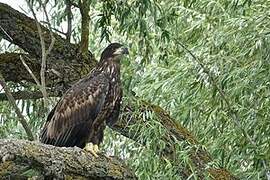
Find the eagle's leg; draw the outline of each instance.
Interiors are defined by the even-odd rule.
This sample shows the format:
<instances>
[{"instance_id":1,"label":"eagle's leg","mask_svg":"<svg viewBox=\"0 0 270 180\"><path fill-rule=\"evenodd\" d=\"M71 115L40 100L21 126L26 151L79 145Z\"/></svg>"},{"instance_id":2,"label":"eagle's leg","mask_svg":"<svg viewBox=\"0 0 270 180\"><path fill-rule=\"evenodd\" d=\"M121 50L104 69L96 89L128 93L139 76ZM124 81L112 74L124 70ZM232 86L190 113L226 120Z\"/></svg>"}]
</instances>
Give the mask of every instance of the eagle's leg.
<instances>
[{"instance_id":1,"label":"eagle's leg","mask_svg":"<svg viewBox=\"0 0 270 180\"><path fill-rule=\"evenodd\" d=\"M84 148L85 151L90 152L93 156L97 158L98 157L99 157L97 154L98 151L95 150L98 150L98 146L95 144L94 146L92 142L89 143L87 143Z\"/></svg>"},{"instance_id":2,"label":"eagle's leg","mask_svg":"<svg viewBox=\"0 0 270 180\"><path fill-rule=\"evenodd\" d=\"M86 143L85 150L90 152L91 153L96 157L98 157L98 155L97 155L100 151L98 145L102 142L104 135L104 130L106 126L105 121L104 121L101 126L95 127L93 124L92 129L96 129L95 130L93 134L90 134L90 137L88 143Z\"/></svg>"}]
</instances>

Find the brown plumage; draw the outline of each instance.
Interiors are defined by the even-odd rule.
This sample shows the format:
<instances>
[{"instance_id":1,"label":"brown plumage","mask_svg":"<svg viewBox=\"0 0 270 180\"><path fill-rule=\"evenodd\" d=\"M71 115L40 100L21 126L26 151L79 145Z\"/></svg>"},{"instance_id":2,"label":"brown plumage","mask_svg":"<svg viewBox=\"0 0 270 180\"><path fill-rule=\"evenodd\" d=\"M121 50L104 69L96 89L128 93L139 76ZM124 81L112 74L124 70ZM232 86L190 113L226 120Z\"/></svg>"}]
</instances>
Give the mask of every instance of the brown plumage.
<instances>
[{"instance_id":1,"label":"brown plumage","mask_svg":"<svg viewBox=\"0 0 270 180\"><path fill-rule=\"evenodd\" d=\"M54 108L49 114L46 122L41 132L40 141L44 143L59 146L69 147L76 146L81 148L85 147L87 143L92 143L95 145L99 145L103 139L103 134L106 124L113 124L117 119L119 114L121 98L122 98L122 92L120 78L120 60L123 55L128 53L128 50L118 43L112 43L102 52L100 61L96 67L85 77L72 86L63 96Z\"/></svg>"}]
</instances>

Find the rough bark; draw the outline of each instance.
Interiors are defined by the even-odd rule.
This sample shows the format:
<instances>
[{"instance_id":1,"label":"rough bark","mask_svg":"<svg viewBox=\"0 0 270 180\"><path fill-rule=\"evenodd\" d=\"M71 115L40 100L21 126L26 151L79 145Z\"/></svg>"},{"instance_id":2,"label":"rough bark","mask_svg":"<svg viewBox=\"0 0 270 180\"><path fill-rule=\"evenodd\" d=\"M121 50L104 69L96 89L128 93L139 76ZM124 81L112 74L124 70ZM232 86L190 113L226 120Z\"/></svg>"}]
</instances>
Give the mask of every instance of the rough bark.
<instances>
[{"instance_id":1,"label":"rough bark","mask_svg":"<svg viewBox=\"0 0 270 180\"><path fill-rule=\"evenodd\" d=\"M30 57L35 58L40 63L42 53L38 31L35 20L15 10L9 6L3 3L0 3L0 24L2 28L6 32L0 31L1 36L5 39L18 46L28 53ZM71 82L76 80L80 78L87 73L96 63L96 62L92 54L89 52L86 54L87 58L86 58L79 53L80 49L79 45L69 43L68 41L64 39L56 33L52 33L56 40L54 46L52 50L48 56L47 65L47 70L54 69L62 75L58 81L64 81ZM46 49L49 47L51 40L50 32L47 28L40 24L42 30ZM53 77L49 77L46 79L56 79L60 77L54 76ZM48 73L47 76L51 75L53 73ZM39 67L38 71L39 73L40 69Z\"/></svg>"},{"instance_id":2,"label":"rough bark","mask_svg":"<svg viewBox=\"0 0 270 180\"><path fill-rule=\"evenodd\" d=\"M40 72L36 71L40 69L40 64L36 61L32 61L28 58L25 58L26 54L20 53L4 53L0 55L0 70L2 73L6 81L10 81L18 83L22 82L20 81L34 82L33 78L31 76L26 70L23 65L20 59L20 56L23 56L26 61L26 62L30 68L30 69L34 70L33 74L37 76L35 77L39 77L39 73Z\"/></svg>"},{"instance_id":3,"label":"rough bark","mask_svg":"<svg viewBox=\"0 0 270 180\"><path fill-rule=\"evenodd\" d=\"M201 146L193 135L187 129L183 127L168 115L168 113L159 107L146 102L141 102L138 107L138 103L134 99L134 103L127 103L122 109L122 113L121 118L115 126L111 127L125 136L138 141L137 129L135 130L130 127L136 124L142 124L144 123L141 118L135 115L135 110L142 112L150 111L155 114L158 118L157 119L164 127L168 133L164 135L163 140L167 143L165 149L159 149L157 153L162 152L162 157L166 158L173 164L178 163L173 160L175 160L174 155L175 148L173 143L184 142L185 146L191 146L193 150L190 154L190 158L195 168L194 170L200 174L209 174L215 179L235 179L227 170L220 168L211 168L210 164L213 161L209 154L205 149L201 148ZM78 57L78 51L74 50L70 50L65 58L65 51L61 51L62 48L59 48L57 52L53 51L55 53L51 54L51 58L55 56L57 57L61 56L67 62L72 62L73 57ZM189 167L182 167L179 171L182 177L188 177L192 173ZM80 66L78 71L82 71L84 72L90 69L86 67ZM59 44L55 47L60 47L63 40L59 39L61 40L56 42ZM3 10L3 4L0 4L0 14L1 14ZM67 63L63 68L70 68L71 64ZM63 72L63 77L68 76L73 74L64 74L70 72ZM39 49L33 49L34 52L29 51L29 53L35 53L37 54L36 50L41 50ZM69 46L69 48L77 48L77 46ZM78 76L74 75L73 79L78 79ZM0 15L0 26L2 23L2 19ZM26 31L26 29L21 30L17 29L17 31ZM9 11L15 11L10 8L9 6ZM51 64L56 63L56 61L52 61ZM73 82L66 79L68 83ZM68 44L66 41L64 47ZM17 26L21 26L19 23ZM9 26L4 28L10 28ZM37 44L33 44L34 47ZM11 34L11 36L15 33ZM38 39L38 35L36 38ZM17 43L18 45L21 43ZM91 55L89 58L91 59Z\"/></svg>"},{"instance_id":4,"label":"rough bark","mask_svg":"<svg viewBox=\"0 0 270 180\"><path fill-rule=\"evenodd\" d=\"M17 100L18 100L37 99L43 98L43 96L41 92L39 91L19 91L17 92L13 92L12 95L16 101ZM8 100L8 99L5 94L6 93L0 93L0 101L4 101ZM52 92L48 92L49 97L57 97L57 94L55 94Z\"/></svg>"},{"instance_id":5,"label":"rough bark","mask_svg":"<svg viewBox=\"0 0 270 180\"><path fill-rule=\"evenodd\" d=\"M0 175L1 179L25 179L30 178L43 179L47 178L48 179L103 179L136 179L134 173L120 160L114 157L108 157L102 154L101 153L97 159L89 153L77 147L71 148L64 148L56 147L39 143L22 140L8 140L0 139L0 158L2 159L0 162Z\"/></svg>"}]
</instances>

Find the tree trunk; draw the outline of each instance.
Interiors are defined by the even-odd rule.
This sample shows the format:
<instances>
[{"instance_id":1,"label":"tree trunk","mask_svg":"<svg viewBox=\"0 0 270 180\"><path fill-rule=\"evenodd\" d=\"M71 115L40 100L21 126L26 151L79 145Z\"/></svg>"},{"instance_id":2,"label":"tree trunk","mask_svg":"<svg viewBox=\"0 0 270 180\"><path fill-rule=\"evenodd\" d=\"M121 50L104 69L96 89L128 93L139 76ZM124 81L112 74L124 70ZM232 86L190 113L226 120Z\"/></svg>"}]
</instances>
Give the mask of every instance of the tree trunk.
<instances>
[{"instance_id":1,"label":"tree trunk","mask_svg":"<svg viewBox=\"0 0 270 180\"><path fill-rule=\"evenodd\" d=\"M165 148L158 147L158 154L162 153L162 157L170 161L172 164L177 165L175 159L175 148L174 143L183 144L183 148L190 147L192 150L189 156L195 169L193 171L188 167L182 167L178 170L181 177L186 178L194 171L200 175L198 176L203 178L202 174L207 174L215 179L235 179L235 177L226 170L221 168L215 168L210 165L213 161L208 152L204 149L201 146L191 132L190 132L170 117L168 113L160 107L147 102L141 101L134 97L129 97L130 101L124 103L120 120L113 126L111 128L125 136L138 141L138 129L132 129L130 125L144 125L145 122L142 119L135 111L144 113L146 112L150 112L156 115L157 119L166 131L167 132L163 137L164 142L166 142ZM58 82L64 81L67 84L71 83L75 80L86 74L93 67L96 62L89 51L88 58L90 60L84 60L82 64L78 58L78 49L79 45L70 44L55 33L56 40L56 44L49 57L48 66L60 73L62 75L52 77L47 75L49 78L49 87L56 87ZM0 31L5 39L19 46L29 53L35 55L35 60L33 63L39 63L40 45L37 31L34 24L34 20L4 4L0 3L0 24L14 41L12 41ZM11 77L8 75L14 72L8 70L4 71L2 64L10 63L9 65L20 69L18 61L0 62L0 69L7 81L11 81L18 82L16 77ZM32 40L27 44L27 48L23 43L26 38L30 38ZM43 31L49 36L48 30L43 27ZM31 28L23 28L28 25L32 23ZM72 71L66 71L62 69L72 69ZM33 69L33 71L39 72L39 69ZM144 144L147 138L140 143ZM3 59L0 54L0 60ZM50 41L44 42L48 44ZM32 77L28 77L25 79L29 79ZM55 89L51 89L52 93ZM60 61L64 62L59 64Z\"/></svg>"}]
</instances>

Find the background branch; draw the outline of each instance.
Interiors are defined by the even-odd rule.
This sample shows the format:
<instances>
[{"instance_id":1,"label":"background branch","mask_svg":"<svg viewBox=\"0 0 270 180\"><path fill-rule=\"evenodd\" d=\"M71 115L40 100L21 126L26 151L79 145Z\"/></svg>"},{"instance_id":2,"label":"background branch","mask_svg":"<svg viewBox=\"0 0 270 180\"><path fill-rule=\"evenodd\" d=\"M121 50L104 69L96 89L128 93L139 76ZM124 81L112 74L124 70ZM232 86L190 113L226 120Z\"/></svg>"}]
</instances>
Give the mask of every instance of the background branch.
<instances>
[{"instance_id":1,"label":"background branch","mask_svg":"<svg viewBox=\"0 0 270 180\"><path fill-rule=\"evenodd\" d=\"M31 99L33 100L43 98L43 96L41 92L39 91L20 91L16 92L13 92L11 93L14 99L17 100L24 100ZM0 93L0 101L7 101L8 99L5 93ZM58 97L55 94L49 91L48 93L48 97Z\"/></svg>"},{"instance_id":2,"label":"background branch","mask_svg":"<svg viewBox=\"0 0 270 180\"><path fill-rule=\"evenodd\" d=\"M46 9L43 3L40 0L39 2L42 7L46 17L46 19L48 23L51 39L50 45L49 46L47 50L46 50L44 38L42 32L41 26L37 19L36 15L34 11L33 6L29 1L27 1L28 7L29 7L36 22L36 25L37 27L40 40L41 50L42 54L41 58L42 62L41 61L40 77L41 81L40 79L41 85L39 82L38 85L39 86L44 98L44 104L46 108L48 106L47 101L46 82L45 74L46 68L46 61L47 57L52 49L55 41L55 39L52 33L51 27L49 21L48 15L46 11ZM34 81L38 82L37 80Z\"/></svg>"},{"instance_id":3,"label":"background branch","mask_svg":"<svg viewBox=\"0 0 270 180\"><path fill-rule=\"evenodd\" d=\"M86 55L88 51L89 35L89 26L90 18L89 14L90 8L90 1L88 0L79 0L79 7L82 19L81 22L81 40L80 45L81 45L80 49L83 56L85 56Z\"/></svg>"},{"instance_id":4,"label":"background branch","mask_svg":"<svg viewBox=\"0 0 270 180\"><path fill-rule=\"evenodd\" d=\"M11 81L16 83L20 83L23 81L25 81L35 83L33 78L31 76L25 69L26 68L22 68L23 66L22 61L21 63L20 57L22 57L24 58L26 63L33 72L33 74L37 77L39 73L40 67L38 60L26 58L27 54L23 53L7 53L9 52L0 54L0 71L6 81Z\"/></svg>"},{"instance_id":5,"label":"background branch","mask_svg":"<svg viewBox=\"0 0 270 180\"><path fill-rule=\"evenodd\" d=\"M16 104L15 100L12 95L10 90L6 84L6 83L1 73L0 74L0 84L3 88L7 97L7 98L14 109L16 114L17 114L19 122L21 123L23 127L26 132L27 136L29 140L34 140L34 136L33 135L30 127L24 117L20 111L20 110Z\"/></svg>"},{"instance_id":6,"label":"background branch","mask_svg":"<svg viewBox=\"0 0 270 180\"><path fill-rule=\"evenodd\" d=\"M5 31L12 39L14 44L17 45L29 54L30 56L40 60L41 58L41 49L39 36L38 31L35 20L31 18L3 3L0 3L0 25ZM48 58L49 63L56 61L61 64L74 62L73 63L81 64L81 66L93 67L96 63L94 56L88 51L87 54L88 58L87 64L83 64L79 58L73 55L78 53L80 45L68 43L60 35L52 33L56 40L54 46L49 55ZM48 47L51 42L50 37L50 31L46 28L44 26L40 25L43 33L45 46ZM0 36L1 34L5 40L10 41L10 39L4 32L4 31L0 31ZM59 72L61 72L61 68L59 68Z\"/></svg>"},{"instance_id":7,"label":"background branch","mask_svg":"<svg viewBox=\"0 0 270 180\"><path fill-rule=\"evenodd\" d=\"M72 5L70 0L65 0L66 7L65 12L66 10L67 22L67 27L66 38L69 43L70 41L72 30L72 13L71 9Z\"/></svg>"}]
</instances>

